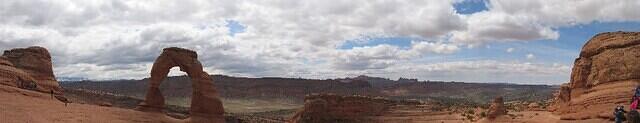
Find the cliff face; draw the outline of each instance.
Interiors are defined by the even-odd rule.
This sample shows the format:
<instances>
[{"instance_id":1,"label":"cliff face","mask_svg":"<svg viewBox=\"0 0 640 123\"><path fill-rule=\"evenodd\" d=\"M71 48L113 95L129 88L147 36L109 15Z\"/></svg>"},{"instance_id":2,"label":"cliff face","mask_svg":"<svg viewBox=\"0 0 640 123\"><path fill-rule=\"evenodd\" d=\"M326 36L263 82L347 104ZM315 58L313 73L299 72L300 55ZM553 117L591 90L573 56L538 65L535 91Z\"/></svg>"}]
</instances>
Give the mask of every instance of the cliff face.
<instances>
[{"instance_id":1,"label":"cliff face","mask_svg":"<svg viewBox=\"0 0 640 123\"><path fill-rule=\"evenodd\" d=\"M628 106L633 95L633 89L638 85L640 77L640 32L609 32L599 34L595 36L586 43L582 49L579 58L576 59L572 70L570 82L562 86L555 100L552 110L555 114L560 114L562 119L578 119L601 118L609 118L611 110L618 104Z\"/></svg>"},{"instance_id":2,"label":"cliff face","mask_svg":"<svg viewBox=\"0 0 640 123\"><path fill-rule=\"evenodd\" d=\"M49 92L49 89L59 93L61 89L53 73L52 66L51 57L49 53L46 48L41 47L33 46L35 47L22 48L18 48L4 51L3 55L0 59L0 72L3 74L0 74L0 79L3 84L32 90L36 90L44 92Z\"/></svg>"}]
</instances>

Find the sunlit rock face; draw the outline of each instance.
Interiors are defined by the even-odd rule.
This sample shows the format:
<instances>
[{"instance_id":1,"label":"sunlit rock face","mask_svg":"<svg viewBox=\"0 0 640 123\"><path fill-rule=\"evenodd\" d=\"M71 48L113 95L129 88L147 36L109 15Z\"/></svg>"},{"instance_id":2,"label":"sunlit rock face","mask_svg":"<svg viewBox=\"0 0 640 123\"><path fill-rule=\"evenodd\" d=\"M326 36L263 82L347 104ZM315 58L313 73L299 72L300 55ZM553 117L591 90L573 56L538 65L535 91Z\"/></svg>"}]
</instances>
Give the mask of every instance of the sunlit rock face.
<instances>
[{"instance_id":1,"label":"sunlit rock face","mask_svg":"<svg viewBox=\"0 0 640 123\"><path fill-rule=\"evenodd\" d=\"M610 111L618 104L628 106L633 95L634 89L638 85L640 77L640 32L609 32L596 35L585 44L579 56L575 61L571 75L571 79L568 85L563 85L560 89L554 104L551 109L555 114L560 114L562 119L578 119L601 118L611 118Z\"/></svg>"}]
</instances>

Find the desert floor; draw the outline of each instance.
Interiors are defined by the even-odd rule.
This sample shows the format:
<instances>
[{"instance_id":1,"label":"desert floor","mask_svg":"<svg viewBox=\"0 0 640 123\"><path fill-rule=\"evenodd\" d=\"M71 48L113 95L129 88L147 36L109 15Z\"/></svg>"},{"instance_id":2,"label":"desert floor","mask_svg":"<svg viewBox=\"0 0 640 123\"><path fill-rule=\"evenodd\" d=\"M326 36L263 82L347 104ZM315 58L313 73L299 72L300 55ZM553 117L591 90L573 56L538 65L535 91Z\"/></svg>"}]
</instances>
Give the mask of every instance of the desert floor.
<instances>
[{"instance_id":1,"label":"desert floor","mask_svg":"<svg viewBox=\"0 0 640 123\"><path fill-rule=\"evenodd\" d=\"M3 123L175 123L184 122L183 120L171 118L162 113L156 113L142 112L130 109L126 109L85 104L71 103L66 106L61 102L53 98L48 94L31 91L27 91L12 87L6 86L0 86L0 118ZM560 120L559 116L554 115L546 111L524 111L522 112L511 112L507 115L501 116L493 120L483 119L475 122L482 123L570 123L574 122L578 123L593 123L612 122L601 119L595 119L576 121L564 121ZM453 114L451 115L442 115L445 120L440 121L436 120L431 120L430 122L436 121L439 122L456 122L467 123L471 121L455 120L450 119L459 119ZM418 118L418 119L427 117L417 115L408 119Z\"/></svg>"},{"instance_id":2,"label":"desert floor","mask_svg":"<svg viewBox=\"0 0 640 123\"><path fill-rule=\"evenodd\" d=\"M16 88L5 86L0 86L0 118L3 123L133 123L170 123L183 122L180 120L171 118L161 113L150 113L127 109L107 107L92 105L71 103L67 106L63 103L53 98L47 94L30 91L17 90Z\"/></svg>"}]
</instances>

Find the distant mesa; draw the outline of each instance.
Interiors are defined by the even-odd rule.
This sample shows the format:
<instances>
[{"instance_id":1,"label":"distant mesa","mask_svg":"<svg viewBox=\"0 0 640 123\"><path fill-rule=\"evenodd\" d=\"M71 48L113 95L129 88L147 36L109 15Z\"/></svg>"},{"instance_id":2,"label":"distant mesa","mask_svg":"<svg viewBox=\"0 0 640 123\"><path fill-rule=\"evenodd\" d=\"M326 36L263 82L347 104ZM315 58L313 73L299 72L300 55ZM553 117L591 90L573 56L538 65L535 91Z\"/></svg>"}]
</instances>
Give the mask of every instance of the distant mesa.
<instances>
[{"instance_id":1,"label":"distant mesa","mask_svg":"<svg viewBox=\"0 0 640 123\"><path fill-rule=\"evenodd\" d=\"M585 44L578 58L576 59L572 70L570 82L561 86L550 110L561 116L560 118L566 120L577 120L597 118L614 118L611 114L613 108L617 105L625 105L627 108L633 95L633 90L640 82L640 32L608 32L596 35Z\"/></svg>"},{"instance_id":2,"label":"distant mesa","mask_svg":"<svg viewBox=\"0 0 640 123\"><path fill-rule=\"evenodd\" d=\"M225 123L224 115L224 111L221 100L219 98L218 93L209 74L203 71L202 64L197 60L197 52L186 49L174 47L169 48L165 48L159 57L155 61L151 70L151 77L149 80L149 87L144 101L139 105L138 109L145 111L153 111L160 112L164 107L165 102L160 90L160 84L166 77L172 67L179 67L181 71L186 72L192 83L193 90L190 111L191 116L187 122L200 123Z\"/></svg>"},{"instance_id":3,"label":"distant mesa","mask_svg":"<svg viewBox=\"0 0 640 123\"><path fill-rule=\"evenodd\" d=\"M0 58L0 84L31 90L34 90L47 93L51 91L61 94L62 90L55 78L52 67L51 57L47 49L42 47L34 46L33 47L23 48L18 48L4 51L3 55Z\"/></svg>"}]
</instances>

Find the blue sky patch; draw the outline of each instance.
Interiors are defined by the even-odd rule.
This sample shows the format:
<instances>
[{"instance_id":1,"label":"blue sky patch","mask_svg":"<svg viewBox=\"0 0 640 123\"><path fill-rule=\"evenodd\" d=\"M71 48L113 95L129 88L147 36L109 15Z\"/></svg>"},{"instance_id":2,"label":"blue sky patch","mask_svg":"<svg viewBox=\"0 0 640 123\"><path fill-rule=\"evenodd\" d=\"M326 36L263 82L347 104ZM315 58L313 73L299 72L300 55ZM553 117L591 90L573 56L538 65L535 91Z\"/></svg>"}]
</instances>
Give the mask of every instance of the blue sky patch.
<instances>
[{"instance_id":1,"label":"blue sky patch","mask_svg":"<svg viewBox=\"0 0 640 123\"><path fill-rule=\"evenodd\" d=\"M474 13L483 11L488 10L485 0L464 0L464 1L457 3L454 4L454 8L455 8L457 13L462 14L472 14Z\"/></svg>"},{"instance_id":2,"label":"blue sky patch","mask_svg":"<svg viewBox=\"0 0 640 123\"><path fill-rule=\"evenodd\" d=\"M231 36L235 36L236 33L240 33L245 32L246 26L243 25L237 21L233 20L226 20L226 24L227 23L225 26L229 28L229 35Z\"/></svg>"}]
</instances>

